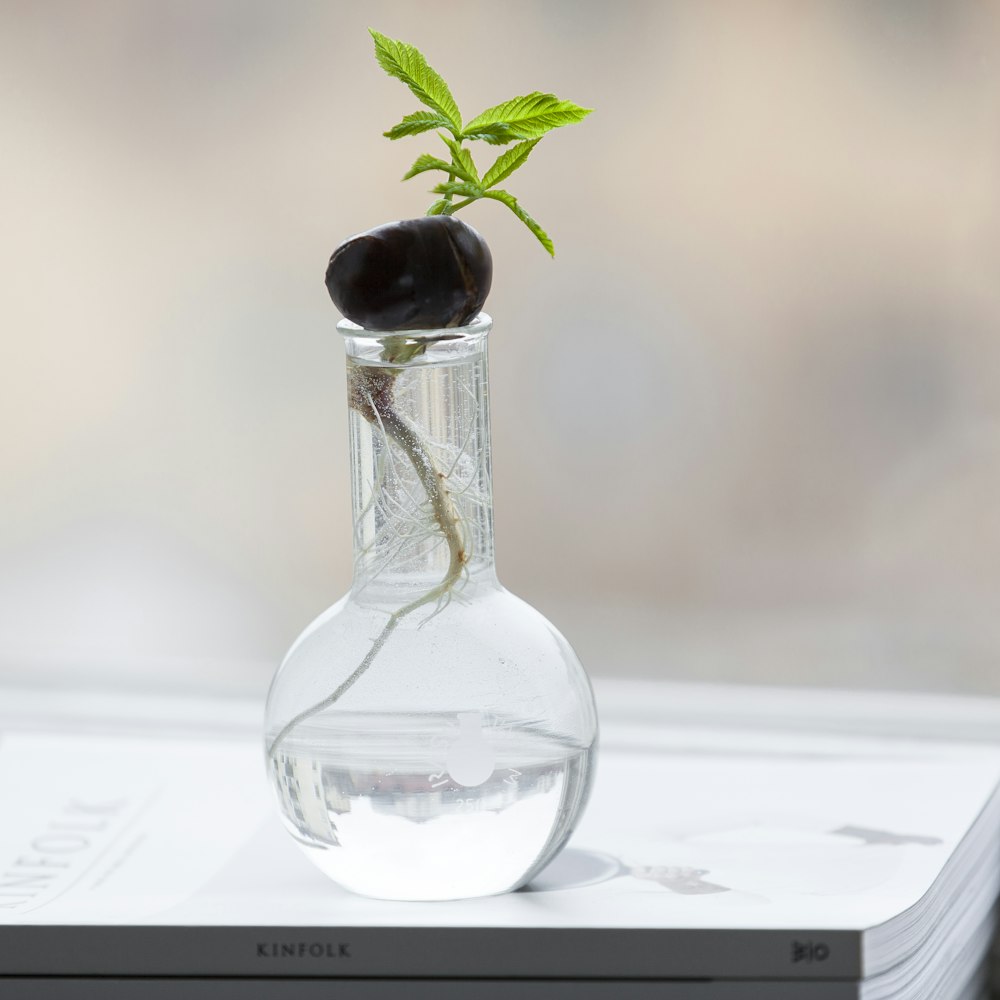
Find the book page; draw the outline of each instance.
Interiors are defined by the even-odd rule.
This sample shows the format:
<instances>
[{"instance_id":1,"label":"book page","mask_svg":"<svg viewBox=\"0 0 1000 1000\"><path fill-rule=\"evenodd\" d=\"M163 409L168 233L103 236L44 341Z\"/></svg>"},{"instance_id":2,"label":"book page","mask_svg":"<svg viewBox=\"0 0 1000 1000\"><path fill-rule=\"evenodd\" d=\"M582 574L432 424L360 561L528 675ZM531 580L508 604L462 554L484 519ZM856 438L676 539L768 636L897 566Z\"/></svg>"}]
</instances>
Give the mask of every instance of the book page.
<instances>
[{"instance_id":1,"label":"book page","mask_svg":"<svg viewBox=\"0 0 1000 1000\"><path fill-rule=\"evenodd\" d=\"M498 897L434 904L393 903L352 896L325 878L281 827L266 780L260 743L250 728L212 739L199 729L142 736L7 729L0 743L0 923L152 924L258 926L436 926L863 929L887 920L921 899L985 806L1000 779L1000 757L992 748L693 729L664 731L607 727L591 802L568 847L525 891Z\"/></svg>"}]
</instances>

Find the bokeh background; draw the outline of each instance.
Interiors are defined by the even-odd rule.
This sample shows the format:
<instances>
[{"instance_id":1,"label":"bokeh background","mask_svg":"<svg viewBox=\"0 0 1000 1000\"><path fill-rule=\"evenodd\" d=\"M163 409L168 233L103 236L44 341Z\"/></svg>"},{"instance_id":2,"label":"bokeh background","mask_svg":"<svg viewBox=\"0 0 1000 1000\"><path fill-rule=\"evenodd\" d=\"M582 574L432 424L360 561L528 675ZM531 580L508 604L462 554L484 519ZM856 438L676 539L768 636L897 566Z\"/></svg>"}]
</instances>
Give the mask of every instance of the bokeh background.
<instances>
[{"instance_id":1,"label":"bokeh background","mask_svg":"<svg viewBox=\"0 0 1000 1000\"><path fill-rule=\"evenodd\" d=\"M0 677L262 690L297 631L348 587L351 550L342 347L322 278L329 251L348 234L425 210L428 182L398 179L433 136L390 143L379 134L417 104L375 65L366 25L418 45L449 82L466 115L525 91L543 88L598 110L583 124L552 133L508 184L557 240L553 262L499 204L475 205L464 214L494 249L492 384L498 563L503 581L561 625L594 675L1000 692L1000 6L988 0L746 0L276 3L259 0L1 1L0 33Z\"/></svg>"}]
</instances>

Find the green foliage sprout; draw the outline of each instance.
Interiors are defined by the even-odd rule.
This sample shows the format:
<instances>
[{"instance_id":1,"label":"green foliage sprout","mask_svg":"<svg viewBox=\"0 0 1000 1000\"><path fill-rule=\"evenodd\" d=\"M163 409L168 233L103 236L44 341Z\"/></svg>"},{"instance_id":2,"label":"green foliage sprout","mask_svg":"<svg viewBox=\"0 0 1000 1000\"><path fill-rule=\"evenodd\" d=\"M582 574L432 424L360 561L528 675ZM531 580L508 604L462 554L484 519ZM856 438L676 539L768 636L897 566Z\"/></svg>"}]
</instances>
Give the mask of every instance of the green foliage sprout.
<instances>
[{"instance_id":1,"label":"green foliage sprout","mask_svg":"<svg viewBox=\"0 0 1000 1000\"><path fill-rule=\"evenodd\" d=\"M446 83L415 47L369 29L375 45L375 55L381 67L391 76L402 81L426 108L407 115L383 135L392 140L436 130L449 151L449 160L422 153L404 176L404 180L431 171L443 172L448 178L431 189L439 197L427 211L427 215L451 215L477 200L490 199L506 205L527 227L550 255L554 255L554 246L548 234L509 192L496 186L521 167L543 136L553 129L581 121L592 111L548 93L532 92L489 108L464 124L457 105ZM482 176L476 166L471 153L462 143L477 139L493 146L509 146Z\"/></svg>"}]
</instances>

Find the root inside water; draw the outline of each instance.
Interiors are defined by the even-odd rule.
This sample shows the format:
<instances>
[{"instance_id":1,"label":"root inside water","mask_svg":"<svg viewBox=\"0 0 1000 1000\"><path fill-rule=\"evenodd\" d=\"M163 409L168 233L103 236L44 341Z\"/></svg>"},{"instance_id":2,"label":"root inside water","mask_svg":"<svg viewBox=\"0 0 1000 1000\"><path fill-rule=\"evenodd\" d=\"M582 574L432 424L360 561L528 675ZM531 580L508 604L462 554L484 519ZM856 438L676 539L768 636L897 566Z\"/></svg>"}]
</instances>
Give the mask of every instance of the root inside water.
<instances>
[{"instance_id":1,"label":"root inside water","mask_svg":"<svg viewBox=\"0 0 1000 1000\"><path fill-rule=\"evenodd\" d=\"M436 603L432 617L445 609L456 586L463 577L469 559L463 522L448 485L451 475L458 463L457 456L448 470L440 468L419 430L396 409L394 387L402 369L353 365L349 369L348 405L381 431L389 457L392 444L404 454L416 472L429 504L429 513L421 517L416 529L440 534L449 551L449 562L444 576L436 586L393 612L354 671L328 696L294 716L277 734L268 748L268 755L273 761L275 753L296 727L336 703L365 674L400 622L420 609ZM381 465L376 476L371 504L375 503L383 488L385 468ZM425 506L413 500L414 511L421 511ZM412 534L406 534L406 541L412 540Z\"/></svg>"}]
</instances>

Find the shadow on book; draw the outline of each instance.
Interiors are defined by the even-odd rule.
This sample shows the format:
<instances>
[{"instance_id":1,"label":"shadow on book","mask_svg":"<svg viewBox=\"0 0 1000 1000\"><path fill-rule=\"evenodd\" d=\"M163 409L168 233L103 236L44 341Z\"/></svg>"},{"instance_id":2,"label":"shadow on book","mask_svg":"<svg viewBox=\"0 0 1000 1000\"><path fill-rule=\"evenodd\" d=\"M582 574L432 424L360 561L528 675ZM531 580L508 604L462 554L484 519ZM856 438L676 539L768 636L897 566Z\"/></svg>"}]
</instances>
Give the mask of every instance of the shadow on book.
<instances>
[{"instance_id":1,"label":"shadow on book","mask_svg":"<svg viewBox=\"0 0 1000 1000\"><path fill-rule=\"evenodd\" d=\"M521 891L526 892L542 892L578 888L625 877L655 882L672 892L684 895L699 895L728 892L728 887L705 881L708 870L682 866L629 866L613 855L579 849L570 848L565 850Z\"/></svg>"}]
</instances>

